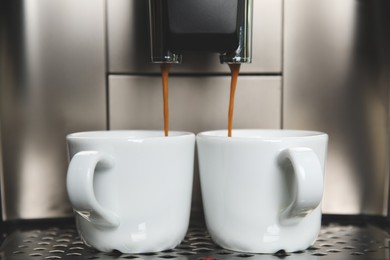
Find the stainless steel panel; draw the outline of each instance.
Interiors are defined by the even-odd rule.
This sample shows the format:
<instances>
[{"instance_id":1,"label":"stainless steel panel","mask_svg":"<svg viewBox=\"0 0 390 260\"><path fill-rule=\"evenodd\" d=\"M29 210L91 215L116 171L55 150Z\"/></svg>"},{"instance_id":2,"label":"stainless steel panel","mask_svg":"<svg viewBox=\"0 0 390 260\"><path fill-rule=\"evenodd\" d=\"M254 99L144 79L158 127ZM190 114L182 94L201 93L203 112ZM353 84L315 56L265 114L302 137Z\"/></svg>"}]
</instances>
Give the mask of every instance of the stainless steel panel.
<instances>
[{"instance_id":1,"label":"stainless steel panel","mask_svg":"<svg viewBox=\"0 0 390 260\"><path fill-rule=\"evenodd\" d=\"M65 190L65 176L67 164L67 155L65 139L66 134L75 131L106 128L105 36L104 9L106 3L102 0L24 0L2 1L3 12L1 41L0 100L0 112L3 173L2 180L3 220L57 217L72 213Z\"/></svg>"},{"instance_id":2,"label":"stainless steel panel","mask_svg":"<svg viewBox=\"0 0 390 260\"><path fill-rule=\"evenodd\" d=\"M230 84L230 77L224 76L213 77L209 76L198 77L178 76L172 76L169 80L169 95L170 129L190 131L196 133L206 130L219 129L226 129L229 102ZM109 76L109 116L111 129L163 129L163 109L161 81L161 76ZM235 101L235 107L233 128L280 128L281 122L281 76L266 77L242 76L238 80ZM193 211L201 211L199 179L196 167L194 180L193 203Z\"/></svg>"},{"instance_id":3,"label":"stainless steel panel","mask_svg":"<svg viewBox=\"0 0 390 260\"><path fill-rule=\"evenodd\" d=\"M389 38L388 21L390 13L388 1L350 0L328 0L316 1L304 0L300 1L286 0L284 14L284 82L283 127L321 130L329 133L329 156L326 168L325 189L323 208L325 213L342 214L369 214L382 215L387 213L389 144L388 140L389 128Z\"/></svg>"},{"instance_id":4,"label":"stainless steel panel","mask_svg":"<svg viewBox=\"0 0 390 260\"><path fill-rule=\"evenodd\" d=\"M112 73L145 73L158 72L158 67L150 63L149 37L148 34L148 16L147 1L127 0L107 0L108 5L108 37L109 59L109 71ZM242 72L249 73L281 73L282 47L282 0L254 0L253 27L253 63L242 65ZM219 54L195 53L187 53L183 55L183 64L176 66L172 69L173 72L188 73L225 73L229 71L227 67L219 64Z\"/></svg>"}]
</instances>

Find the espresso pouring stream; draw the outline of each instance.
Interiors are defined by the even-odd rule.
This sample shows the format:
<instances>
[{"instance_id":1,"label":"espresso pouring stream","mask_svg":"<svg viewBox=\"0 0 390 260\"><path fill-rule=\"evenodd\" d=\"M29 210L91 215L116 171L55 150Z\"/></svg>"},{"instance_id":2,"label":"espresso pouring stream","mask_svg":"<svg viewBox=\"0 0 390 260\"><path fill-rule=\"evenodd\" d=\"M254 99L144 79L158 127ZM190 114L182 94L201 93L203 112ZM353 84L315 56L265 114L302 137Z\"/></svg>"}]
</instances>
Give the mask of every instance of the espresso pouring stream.
<instances>
[{"instance_id":1,"label":"espresso pouring stream","mask_svg":"<svg viewBox=\"0 0 390 260\"><path fill-rule=\"evenodd\" d=\"M165 136L168 136L169 126L169 114L168 95L168 81L170 65L169 63L162 63L160 67L161 68L162 80L163 101L164 121L164 132Z\"/></svg>"},{"instance_id":2,"label":"espresso pouring stream","mask_svg":"<svg viewBox=\"0 0 390 260\"><path fill-rule=\"evenodd\" d=\"M237 83L240 68L240 64L229 64L229 67L231 71L231 80L230 99L229 103L228 122L228 137L231 137L232 135L233 118L234 106L235 94Z\"/></svg>"},{"instance_id":3,"label":"espresso pouring stream","mask_svg":"<svg viewBox=\"0 0 390 260\"><path fill-rule=\"evenodd\" d=\"M168 80L170 67L170 63L162 63L160 66L161 70L162 80L163 104L164 118L164 132L165 136L168 136L169 126L169 116L168 93ZM231 71L231 75L230 98L229 102L228 121L228 137L232 136L233 117L234 107L235 94L237 83L238 77L240 69L240 64L228 64Z\"/></svg>"}]
</instances>

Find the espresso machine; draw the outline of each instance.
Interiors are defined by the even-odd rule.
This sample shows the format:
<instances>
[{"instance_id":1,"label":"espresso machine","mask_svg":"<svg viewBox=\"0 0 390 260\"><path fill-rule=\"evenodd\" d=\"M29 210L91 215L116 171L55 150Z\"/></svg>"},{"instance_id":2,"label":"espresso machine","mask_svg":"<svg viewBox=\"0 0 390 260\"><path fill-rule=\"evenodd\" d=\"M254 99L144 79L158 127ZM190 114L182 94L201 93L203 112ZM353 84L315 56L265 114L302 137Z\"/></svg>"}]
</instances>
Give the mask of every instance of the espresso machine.
<instances>
[{"instance_id":1,"label":"espresso machine","mask_svg":"<svg viewBox=\"0 0 390 260\"><path fill-rule=\"evenodd\" d=\"M388 1L350 0L291 1L287 0L154 0L147 1L126 0L0 0L0 165L1 187L1 259L149 259L170 258L193 259L232 259L241 258L264 259L389 259L389 117L390 84L389 73L390 36L388 31L390 8ZM74 227L72 210L65 189L66 170L68 162L65 137L68 133L93 130L140 129L163 130L163 121L160 67L158 63L172 63L170 75L170 129L195 132L227 128L230 71L226 63L242 63L236 94L234 128L297 129L315 130L329 133L329 146L323 202L323 228L315 245L303 252L262 255L238 253L221 249L212 242L204 226L197 165L195 161L191 224L186 240L177 249L145 255L128 255L115 252L109 254L92 251L81 242Z\"/></svg>"}]
</instances>

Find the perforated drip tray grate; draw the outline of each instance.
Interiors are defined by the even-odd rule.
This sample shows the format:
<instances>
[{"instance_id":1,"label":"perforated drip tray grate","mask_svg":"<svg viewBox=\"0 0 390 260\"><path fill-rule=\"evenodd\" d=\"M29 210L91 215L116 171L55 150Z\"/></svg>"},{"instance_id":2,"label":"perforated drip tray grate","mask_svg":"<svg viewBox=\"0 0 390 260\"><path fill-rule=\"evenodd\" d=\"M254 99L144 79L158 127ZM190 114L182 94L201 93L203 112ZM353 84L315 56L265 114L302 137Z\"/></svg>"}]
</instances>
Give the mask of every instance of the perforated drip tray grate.
<instances>
[{"instance_id":1,"label":"perforated drip tray grate","mask_svg":"<svg viewBox=\"0 0 390 260\"><path fill-rule=\"evenodd\" d=\"M207 260L216 259L306 259L345 259L390 259L390 250L389 246L390 236L383 230L375 226L370 225L360 226L333 224L322 226L320 235L314 245L306 250L292 253L286 253L282 251L272 255L266 254L255 254L235 252L223 249L213 243L204 226L191 226L182 244L174 249L156 253L140 254L121 254L120 252L102 253L89 248L81 241L74 226L66 227L57 227L23 231L21 230L12 232L4 241L1 247L0 258L5 260L34 259L116 259L203 259Z\"/></svg>"}]
</instances>

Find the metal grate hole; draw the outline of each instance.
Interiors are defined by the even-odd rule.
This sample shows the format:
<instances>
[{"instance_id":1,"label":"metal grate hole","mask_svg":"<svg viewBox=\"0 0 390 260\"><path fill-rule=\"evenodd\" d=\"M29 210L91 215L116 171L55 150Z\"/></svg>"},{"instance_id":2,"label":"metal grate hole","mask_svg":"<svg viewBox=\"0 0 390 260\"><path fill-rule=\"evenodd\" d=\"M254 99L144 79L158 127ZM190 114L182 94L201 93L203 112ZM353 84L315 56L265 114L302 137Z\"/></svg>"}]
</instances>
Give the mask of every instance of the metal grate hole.
<instances>
[{"instance_id":1,"label":"metal grate hole","mask_svg":"<svg viewBox=\"0 0 390 260\"><path fill-rule=\"evenodd\" d=\"M119 251L115 250L113 251L108 253L104 253L104 255L108 256L117 257L121 256L123 254ZM150 253L153 254L155 253Z\"/></svg>"},{"instance_id":2,"label":"metal grate hole","mask_svg":"<svg viewBox=\"0 0 390 260\"><path fill-rule=\"evenodd\" d=\"M238 254L237 257L243 258L247 258L255 256L256 255L250 254Z\"/></svg>"},{"instance_id":3,"label":"metal grate hole","mask_svg":"<svg viewBox=\"0 0 390 260\"><path fill-rule=\"evenodd\" d=\"M170 249L162 251L164 253L172 253L176 251L173 249Z\"/></svg>"},{"instance_id":4,"label":"metal grate hole","mask_svg":"<svg viewBox=\"0 0 390 260\"><path fill-rule=\"evenodd\" d=\"M120 258L129 259L137 259L140 257L129 255L131 256L123 256Z\"/></svg>"},{"instance_id":5,"label":"metal grate hole","mask_svg":"<svg viewBox=\"0 0 390 260\"><path fill-rule=\"evenodd\" d=\"M157 254L157 253L152 252L150 253L143 253L139 255L148 256L153 256Z\"/></svg>"},{"instance_id":6,"label":"metal grate hole","mask_svg":"<svg viewBox=\"0 0 390 260\"><path fill-rule=\"evenodd\" d=\"M332 253L338 253L342 251L338 249L330 249L326 251Z\"/></svg>"},{"instance_id":7,"label":"metal grate hole","mask_svg":"<svg viewBox=\"0 0 390 260\"><path fill-rule=\"evenodd\" d=\"M177 258L177 256L169 255L161 255L163 256L158 256L159 258L163 258L168 259Z\"/></svg>"},{"instance_id":8,"label":"metal grate hole","mask_svg":"<svg viewBox=\"0 0 390 260\"><path fill-rule=\"evenodd\" d=\"M311 255L318 256L326 256L327 254L328 253L320 252L316 252Z\"/></svg>"},{"instance_id":9,"label":"metal grate hole","mask_svg":"<svg viewBox=\"0 0 390 260\"><path fill-rule=\"evenodd\" d=\"M290 254L286 252L284 251L286 250L280 250L274 254L274 256L281 257L285 257L290 256Z\"/></svg>"},{"instance_id":10,"label":"metal grate hole","mask_svg":"<svg viewBox=\"0 0 390 260\"><path fill-rule=\"evenodd\" d=\"M229 255L233 253L229 251L220 251L215 253L218 253L216 254L223 255Z\"/></svg>"},{"instance_id":11,"label":"metal grate hole","mask_svg":"<svg viewBox=\"0 0 390 260\"><path fill-rule=\"evenodd\" d=\"M362 252L352 252L351 255L364 255L364 253Z\"/></svg>"}]
</instances>

